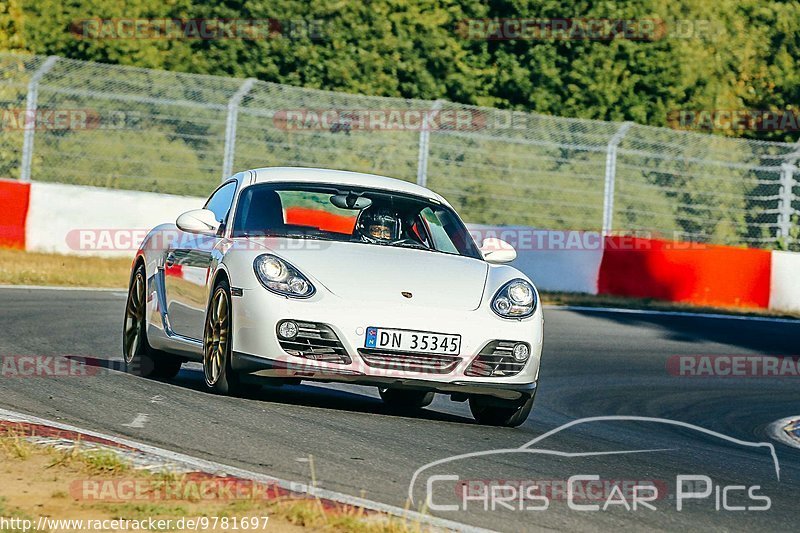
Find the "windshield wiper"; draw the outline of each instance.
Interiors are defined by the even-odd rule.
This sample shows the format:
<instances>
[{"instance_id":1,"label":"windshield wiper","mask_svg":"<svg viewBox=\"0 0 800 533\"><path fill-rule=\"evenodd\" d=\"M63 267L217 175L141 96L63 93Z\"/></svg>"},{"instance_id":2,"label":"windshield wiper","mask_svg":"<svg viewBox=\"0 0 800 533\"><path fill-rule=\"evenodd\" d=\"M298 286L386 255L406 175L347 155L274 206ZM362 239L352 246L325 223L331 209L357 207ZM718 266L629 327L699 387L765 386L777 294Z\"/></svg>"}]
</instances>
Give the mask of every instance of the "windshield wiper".
<instances>
[{"instance_id":1,"label":"windshield wiper","mask_svg":"<svg viewBox=\"0 0 800 533\"><path fill-rule=\"evenodd\" d=\"M323 234L307 233L285 233L278 236L289 238L310 239L315 240L336 240L328 236Z\"/></svg>"},{"instance_id":2,"label":"windshield wiper","mask_svg":"<svg viewBox=\"0 0 800 533\"><path fill-rule=\"evenodd\" d=\"M400 247L413 249L426 250L430 250L432 249L420 243L412 243L391 243L390 246Z\"/></svg>"},{"instance_id":3,"label":"windshield wiper","mask_svg":"<svg viewBox=\"0 0 800 533\"><path fill-rule=\"evenodd\" d=\"M265 231L263 232L243 232L239 235L246 238L293 238L302 239L325 240L336 240L326 235L313 233L291 232Z\"/></svg>"}]
</instances>

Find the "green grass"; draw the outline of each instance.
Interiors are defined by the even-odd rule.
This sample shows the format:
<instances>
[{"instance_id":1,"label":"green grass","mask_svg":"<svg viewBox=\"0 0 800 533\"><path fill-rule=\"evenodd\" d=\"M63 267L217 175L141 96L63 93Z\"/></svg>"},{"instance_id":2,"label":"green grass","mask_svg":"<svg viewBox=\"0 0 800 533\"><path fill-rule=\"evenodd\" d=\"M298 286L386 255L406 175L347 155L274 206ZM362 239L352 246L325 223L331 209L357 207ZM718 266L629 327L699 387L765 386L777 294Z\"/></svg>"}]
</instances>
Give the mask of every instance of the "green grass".
<instances>
[{"instance_id":1,"label":"green grass","mask_svg":"<svg viewBox=\"0 0 800 533\"><path fill-rule=\"evenodd\" d=\"M27 252L20 250L0 248L0 284L15 285L37 285L83 287L127 288L133 254L130 258L116 259Z\"/></svg>"}]
</instances>

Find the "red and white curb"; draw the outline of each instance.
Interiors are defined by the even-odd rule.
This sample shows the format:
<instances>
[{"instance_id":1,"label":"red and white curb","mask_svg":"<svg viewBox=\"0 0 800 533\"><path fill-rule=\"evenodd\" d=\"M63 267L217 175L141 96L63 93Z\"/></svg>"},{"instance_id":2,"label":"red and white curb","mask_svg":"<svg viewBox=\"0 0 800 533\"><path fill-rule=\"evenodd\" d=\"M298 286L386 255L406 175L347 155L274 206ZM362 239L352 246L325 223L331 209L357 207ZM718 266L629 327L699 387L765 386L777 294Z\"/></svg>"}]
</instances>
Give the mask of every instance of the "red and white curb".
<instances>
[{"instance_id":1,"label":"red and white curb","mask_svg":"<svg viewBox=\"0 0 800 533\"><path fill-rule=\"evenodd\" d=\"M800 449L800 416L794 416L781 419L771 424L768 428L768 433L772 438L789 446Z\"/></svg>"},{"instance_id":2,"label":"red and white curb","mask_svg":"<svg viewBox=\"0 0 800 533\"><path fill-rule=\"evenodd\" d=\"M373 501L278 478L198 458L120 437L105 434L5 409L0 409L0 427L11 427L28 436L31 442L63 449L72 449L77 446L87 450L97 449L110 450L118 454L132 465L134 469L157 471L168 471L176 473L197 473L221 478L254 482L268 487L267 493L277 498L294 497L312 497L321 501L326 509L335 509L343 505L389 515L421 524L435 531L451 531L483 533L491 531Z\"/></svg>"}]
</instances>

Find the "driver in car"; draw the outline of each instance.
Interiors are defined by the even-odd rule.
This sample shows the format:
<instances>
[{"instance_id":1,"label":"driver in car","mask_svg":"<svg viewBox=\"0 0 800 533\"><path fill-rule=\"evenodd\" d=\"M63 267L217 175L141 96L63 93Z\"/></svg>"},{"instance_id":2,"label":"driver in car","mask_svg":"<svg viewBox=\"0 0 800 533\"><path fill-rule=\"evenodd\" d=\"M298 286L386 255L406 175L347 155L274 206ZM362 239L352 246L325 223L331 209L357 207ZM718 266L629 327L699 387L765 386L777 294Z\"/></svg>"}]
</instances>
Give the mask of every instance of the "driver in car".
<instances>
[{"instance_id":1,"label":"driver in car","mask_svg":"<svg viewBox=\"0 0 800 533\"><path fill-rule=\"evenodd\" d=\"M373 206L362 212L356 225L356 230L360 235L362 241L374 244L386 244L422 248L428 248L419 236L415 235L416 229L412 218L404 220L401 214L386 208Z\"/></svg>"},{"instance_id":2,"label":"driver in car","mask_svg":"<svg viewBox=\"0 0 800 533\"><path fill-rule=\"evenodd\" d=\"M368 209L363 213L359 222L359 230L363 238L368 242L382 244L386 244L396 242L400 239L401 231L401 225L400 218L387 209L378 208L376 209Z\"/></svg>"}]
</instances>

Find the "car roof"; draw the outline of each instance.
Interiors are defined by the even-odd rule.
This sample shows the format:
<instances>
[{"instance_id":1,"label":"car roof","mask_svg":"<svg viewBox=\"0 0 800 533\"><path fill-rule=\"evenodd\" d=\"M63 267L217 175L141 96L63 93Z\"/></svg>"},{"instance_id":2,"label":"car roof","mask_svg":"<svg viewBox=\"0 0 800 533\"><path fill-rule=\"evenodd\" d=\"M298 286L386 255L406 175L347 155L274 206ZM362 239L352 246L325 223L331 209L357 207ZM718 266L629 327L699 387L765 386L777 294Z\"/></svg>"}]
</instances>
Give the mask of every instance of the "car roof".
<instances>
[{"instance_id":1,"label":"car roof","mask_svg":"<svg viewBox=\"0 0 800 533\"><path fill-rule=\"evenodd\" d=\"M316 168L294 167L269 167L250 170L253 177L248 184L275 182L290 182L321 183L339 185L346 185L379 189L400 192L437 200L445 205L450 206L445 198L431 190L411 182L378 175L347 171Z\"/></svg>"}]
</instances>

